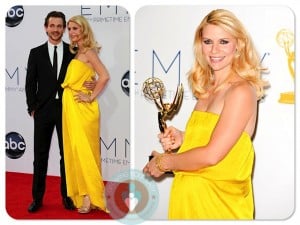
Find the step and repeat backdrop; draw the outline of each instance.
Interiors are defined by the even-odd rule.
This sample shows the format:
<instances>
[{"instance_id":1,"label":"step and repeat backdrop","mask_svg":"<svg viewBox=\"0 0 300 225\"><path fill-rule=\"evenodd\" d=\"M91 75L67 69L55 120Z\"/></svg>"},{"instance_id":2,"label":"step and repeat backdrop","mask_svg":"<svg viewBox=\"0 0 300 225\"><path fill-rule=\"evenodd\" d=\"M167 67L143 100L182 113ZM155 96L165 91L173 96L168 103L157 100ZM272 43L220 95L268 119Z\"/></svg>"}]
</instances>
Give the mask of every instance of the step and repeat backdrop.
<instances>
[{"instance_id":1,"label":"step and repeat backdrop","mask_svg":"<svg viewBox=\"0 0 300 225\"><path fill-rule=\"evenodd\" d=\"M92 27L96 39L102 47L99 56L109 71L111 79L107 87L103 93L98 99L101 111L101 137L98 138L101 143L101 152L103 175L105 180L109 180L112 175L120 171L129 169L130 165L130 100L129 96L130 54L130 16L125 8L117 6L91 6L87 5L69 6L19 6L12 7L7 11L5 32L6 32L5 66L6 122L6 138L5 142L6 152L6 171L20 172L25 173L32 173L33 169L33 120L27 112L25 89L26 70L29 53L31 48L41 45L47 41L47 36L44 29L44 20L47 14L53 10L62 11L66 16L66 20L75 15L84 15L87 19ZM49 175L59 175L59 152L56 131L54 131L51 145L48 172ZM69 43L68 32L66 29L63 40Z\"/></svg>"},{"instance_id":2,"label":"step and repeat backdrop","mask_svg":"<svg viewBox=\"0 0 300 225\"><path fill-rule=\"evenodd\" d=\"M183 102L179 111L167 125L172 125L183 130L195 103L194 99L187 83L187 73L193 62L193 41L196 28L205 15L215 8L225 8L231 10L243 23L250 34L260 54L263 65L269 69L269 73L263 77L270 82L271 87L267 91L267 96L259 104L259 114L256 134L254 140L254 144L256 157L253 180L254 190L256 219L285 219L292 215L294 209L295 189L295 116L294 93L294 25L295 20L293 11L289 7L265 6L195 6L146 6L138 10L135 19L135 88L135 124L134 128L135 148L134 156L135 168L142 169L148 160L148 156L153 149L163 152L157 137L159 130L157 119L158 109L153 101L146 99L142 91L144 81L148 78L153 76L161 79L164 83L166 90L163 103L172 103L178 83L182 83L184 88ZM160 197L159 205L153 218L158 219L166 219L167 213L170 185L173 177L166 177L157 181Z\"/></svg>"}]
</instances>

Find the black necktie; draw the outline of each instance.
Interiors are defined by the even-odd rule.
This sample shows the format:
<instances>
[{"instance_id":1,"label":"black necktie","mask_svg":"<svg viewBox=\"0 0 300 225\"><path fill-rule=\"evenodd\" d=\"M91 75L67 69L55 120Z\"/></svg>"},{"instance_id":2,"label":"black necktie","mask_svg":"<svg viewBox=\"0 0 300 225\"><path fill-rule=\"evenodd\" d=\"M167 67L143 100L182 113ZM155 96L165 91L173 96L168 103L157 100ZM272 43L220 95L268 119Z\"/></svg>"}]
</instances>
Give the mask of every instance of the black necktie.
<instances>
[{"instance_id":1,"label":"black necktie","mask_svg":"<svg viewBox=\"0 0 300 225\"><path fill-rule=\"evenodd\" d=\"M53 70L56 77L57 77L57 46L54 46L53 62Z\"/></svg>"}]
</instances>

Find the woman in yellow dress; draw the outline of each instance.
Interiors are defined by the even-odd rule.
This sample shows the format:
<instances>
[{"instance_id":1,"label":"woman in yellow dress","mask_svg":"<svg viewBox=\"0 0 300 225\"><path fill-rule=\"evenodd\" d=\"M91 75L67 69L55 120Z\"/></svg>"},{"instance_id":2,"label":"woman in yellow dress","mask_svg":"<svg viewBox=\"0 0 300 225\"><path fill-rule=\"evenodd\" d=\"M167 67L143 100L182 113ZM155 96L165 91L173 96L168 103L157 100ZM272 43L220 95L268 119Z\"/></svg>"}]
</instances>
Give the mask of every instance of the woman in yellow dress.
<instances>
[{"instance_id":1,"label":"woman in yellow dress","mask_svg":"<svg viewBox=\"0 0 300 225\"><path fill-rule=\"evenodd\" d=\"M170 195L168 218L173 219L254 219L254 205L252 187L252 177L254 157L254 151L252 143L252 137L255 131L257 116L257 108L258 100L264 96L264 89L268 84L260 78L264 69L260 65L260 59L249 36L241 23L231 11L220 9L211 11L202 21L195 32L194 46L195 62L188 75L188 81L197 100L196 104L187 123L185 133L171 126L163 134L159 134L160 141L166 153L160 154L155 151L151 154L155 157L143 168L145 173L154 177L158 177L170 170L175 173ZM170 151L180 148L176 154Z\"/></svg>"},{"instance_id":2,"label":"woman in yellow dress","mask_svg":"<svg viewBox=\"0 0 300 225\"><path fill-rule=\"evenodd\" d=\"M100 209L106 211L105 191L101 171L100 148L100 112L97 97L104 89L110 77L108 72L98 56L99 49L90 26L86 19L82 16L74 16L68 21L67 25L71 42L70 49L75 55L74 59L69 64L65 79L62 85L64 89L63 96L63 132L64 154L66 175L67 189L68 196L72 199L79 213L88 213L93 208ZM85 81L92 81L97 74L98 78L95 87L92 92L83 85Z\"/></svg>"}]
</instances>

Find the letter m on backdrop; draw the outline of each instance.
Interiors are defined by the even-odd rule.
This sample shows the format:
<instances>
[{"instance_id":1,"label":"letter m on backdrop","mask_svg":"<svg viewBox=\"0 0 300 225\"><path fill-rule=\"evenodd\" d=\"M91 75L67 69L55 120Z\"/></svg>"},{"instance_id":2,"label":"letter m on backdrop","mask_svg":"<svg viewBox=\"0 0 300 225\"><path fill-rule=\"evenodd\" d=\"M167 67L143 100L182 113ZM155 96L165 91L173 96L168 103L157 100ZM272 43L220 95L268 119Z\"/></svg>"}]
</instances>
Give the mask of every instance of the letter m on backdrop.
<instances>
[{"instance_id":1,"label":"letter m on backdrop","mask_svg":"<svg viewBox=\"0 0 300 225\"><path fill-rule=\"evenodd\" d=\"M166 75L170 70L170 69L174 67L178 67L176 68L178 69L175 68L175 72L177 69L178 78L178 83L180 83L180 67L181 63L180 59L181 55L181 51L178 51L176 55L168 62L170 62L169 64L165 63L164 64L155 50L153 50L152 53L152 75L153 77L157 76L156 71L155 65L156 67L157 63L158 65L164 72ZM176 61L177 63L177 64L175 63Z\"/></svg>"}]
</instances>

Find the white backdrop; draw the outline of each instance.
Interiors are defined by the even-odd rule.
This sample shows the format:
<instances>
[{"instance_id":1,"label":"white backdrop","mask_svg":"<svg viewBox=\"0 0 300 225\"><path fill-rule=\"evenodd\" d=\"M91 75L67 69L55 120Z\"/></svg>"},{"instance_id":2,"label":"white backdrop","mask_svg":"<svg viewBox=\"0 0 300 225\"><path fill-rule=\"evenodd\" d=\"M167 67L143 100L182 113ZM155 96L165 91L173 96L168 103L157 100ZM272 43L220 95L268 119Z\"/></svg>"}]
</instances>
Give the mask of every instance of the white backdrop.
<instances>
[{"instance_id":1,"label":"white backdrop","mask_svg":"<svg viewBox=\"0 0 300 225\"><path fill-rule=\"evenodd\" d=\"M295 188L295 155L294 142L295 104L283 104L278 101L281 93L294 91L294 82L288 69L287 56L284 49L276 41L277 34L282 28L294 33L294 14L288 7L266 6L218 6L218 8L225 8L233 11L243 23L251 35L256 46L263 59L263 63L271 72L263 77L270 82L271 88L267 90L267 97L259 104L259 112L258 125L254 143L256 157L253 181L256 212L256 219L286 219L292 215L294 208ZM157 109L155 105L144 97L141 88L146 78L154 76L163 80L167 89L165 102L171 101L178 83L183 82L185 92L183 101L180 111L171 121L167 121L168 125L173 125L183 130L195 103L187 84L186 74L193 62L193 52L192 48L195 30L202 19L207 13L216 7L210 6L147 6L138 10L135 19L135 102L135 128L134 132L135 144L134 164L136 169L142 169L148 160L148 156L153 149L162 151L157 138L158 131L157 116ZM170 185L173 177L168 177L157 182L159 187L160 195L159 205L153 219L167 219L167 213ZM289 51L294 52L293 42Z\"/></svg>"},{"instance_id":2,"label":"white backdrop","mask_svg":"<svg viewBox=\"0 0 300 225\"><path fill-rule=\"evenodd\" d=\"M130 99L126 92L129 88L129 80L130 64L130 16L126 9L118 6L82 6L78 5L76 6L23 6L23 9L9 11L9 17L23 16L23 19L18 26L11 27L6 26L5 30L6 34L6 53L5 57L6 63L5 73L6 105L6 133L15 132L24 138L24 143L20 144L21 150L25 152L21 157L14 159L6 157L6 171L10 171L28 173L32 173L33 167L33 120L28 114L24 89L26 76L26 67L30 49L44 43L47 39L44 29L44 20L49 11L58 10L64 12L67 20L72 16L82 14L88 19L93 29L96 39L102 47L100 54L101 59L108 69L111 77L108 87L105 91L98 99L101 110L101 150L103 174L105 180L109 180L112 175L119 171L129 169L130 165L130 104ZM56 133L56 130L53 135L53 140L51 146L48 173L50 175L59 175L59 152ZM15 150L14 140L10 139L6 139L6 149ZM64 41L69 42L67 29L64 36Z\"/></svg>"}]
</instances>

